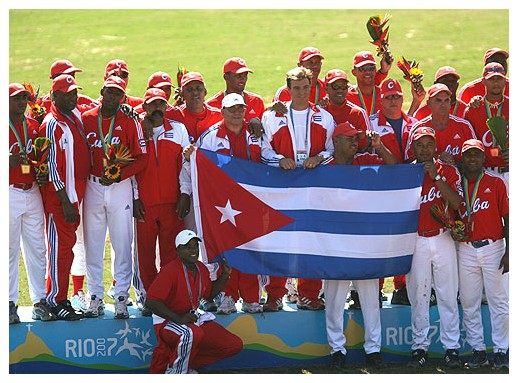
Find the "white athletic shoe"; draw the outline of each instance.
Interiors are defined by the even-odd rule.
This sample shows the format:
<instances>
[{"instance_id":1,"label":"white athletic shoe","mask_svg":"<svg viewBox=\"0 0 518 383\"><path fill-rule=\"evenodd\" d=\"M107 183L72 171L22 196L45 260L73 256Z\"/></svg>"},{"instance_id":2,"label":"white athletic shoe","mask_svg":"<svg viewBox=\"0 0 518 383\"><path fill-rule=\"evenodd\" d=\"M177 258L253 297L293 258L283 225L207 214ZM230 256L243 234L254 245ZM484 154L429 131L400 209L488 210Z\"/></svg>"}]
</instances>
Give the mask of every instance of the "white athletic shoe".
<instances>
[{"instance_id":1,"label":"white athletic shoe","mask_svg":"<svg viewBox=\"0 0 518 383\"><path fill-rule=\"evenodd\" d=\"M217 310L217 314L229 314L237 312L234 299L230 296L225 295L222 299L220 305Z\"/></svg>"},{"instance_id":2,"label":"white athletic shoe","mask_svg":"<svg viewBox=\"0 0 518 383\"><path fill-rule=\"evenodd\" d=\"M242 310L243 312L247 312L253 314L258 313L262 313L263 311L263 309L261 305L257 302L250 303L243 301L242 306Z\"/></svg>"},{"instance_id":3,"label":"white athletic shoe","mask_svg":"<svg viewBox=\"0 0 518 383\"><path fill-rule=\"evenodd\" d=\"M129 318L129 314L127 308L127 301L123 296L119 296L115 302L114 301L115 313L114 318L117 319L127 319Z\"/></svg>"},{"instance_id":4,"label":"white athletic shoe","mask_svg":"<svg viewBox=\"0 0 518 383\"><path fill-rule=\"evenodd\" d=\"M86 294L81 290L79 290L77 294L71 297L70 301L72 306L75 310L82 311L84 314L88 309L89 303L88 305Z\"/></svg>"},{"instance_id":5,"label":"white athletic shoe","mask_svg":"<svg viewBox=\"0 0 518 383\"><path fill-rule=\"evenodd\" d=\"M84 312L84 316L87 318L95 318L104 315L104 305L103 300L99 298L95 295L91 295L90 303L88 309Z\"/></svg>"}]
</instances>

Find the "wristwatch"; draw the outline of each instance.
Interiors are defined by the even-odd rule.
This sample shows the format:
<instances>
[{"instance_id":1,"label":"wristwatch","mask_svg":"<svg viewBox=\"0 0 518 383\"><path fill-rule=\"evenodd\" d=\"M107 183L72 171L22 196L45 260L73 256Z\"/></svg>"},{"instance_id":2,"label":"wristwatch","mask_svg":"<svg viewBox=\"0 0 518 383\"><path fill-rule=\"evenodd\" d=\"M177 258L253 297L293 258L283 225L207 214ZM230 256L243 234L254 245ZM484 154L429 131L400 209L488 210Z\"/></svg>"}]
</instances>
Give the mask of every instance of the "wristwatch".
<instances>
[{"instance_id":1,"label":"wristwatch","mask_svg":"<svg viewBox=\"0 0 518 383\"><path fill-rule=\"evenodd\" d=\"M436 174L436 175L433 179L434 182L436 182L442 179L441 175L440 174Z\"/></svg>"}]
</instances>

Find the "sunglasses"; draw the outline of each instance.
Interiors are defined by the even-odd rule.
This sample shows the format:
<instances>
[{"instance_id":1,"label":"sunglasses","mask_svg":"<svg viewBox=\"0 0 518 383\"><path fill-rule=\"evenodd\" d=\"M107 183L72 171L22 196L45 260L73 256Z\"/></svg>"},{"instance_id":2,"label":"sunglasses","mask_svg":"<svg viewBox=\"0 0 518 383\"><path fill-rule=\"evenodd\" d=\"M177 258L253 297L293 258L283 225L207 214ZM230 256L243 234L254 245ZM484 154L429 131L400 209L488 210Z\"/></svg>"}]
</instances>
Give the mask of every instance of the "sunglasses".
<instances>
[{"instance_id":1,"label":"sunglasses","mask_svg":"<svg viewBox=\"0 0 518 383\"><path fill-rule=\"evenodd\" d=\"M505 74L505 70L502 68L495 67L491 67L487 69L486 68L485 73L496 73Z\"/></svg>"},{"instance_id":2,"label":"sunglasses","mask_svg":"<svg viewBox=\"0 0 518 383\"><path fill-rule=\"evenodd\" d=\"M348 84L340 84L332 83L330 85L333 90L344 90L348 89Z\"/></svg>"},{"instance_id":3,"label":"sunglasses","mask_svg":"<svg viewBox=\"0 0 518 383\"><path fill-rule=\"evenodd\" d=\"M369 72L377 70L375 65L366 65L361 67L356 67L357 70L361 72Z\"/></svg>"}]
</instances>

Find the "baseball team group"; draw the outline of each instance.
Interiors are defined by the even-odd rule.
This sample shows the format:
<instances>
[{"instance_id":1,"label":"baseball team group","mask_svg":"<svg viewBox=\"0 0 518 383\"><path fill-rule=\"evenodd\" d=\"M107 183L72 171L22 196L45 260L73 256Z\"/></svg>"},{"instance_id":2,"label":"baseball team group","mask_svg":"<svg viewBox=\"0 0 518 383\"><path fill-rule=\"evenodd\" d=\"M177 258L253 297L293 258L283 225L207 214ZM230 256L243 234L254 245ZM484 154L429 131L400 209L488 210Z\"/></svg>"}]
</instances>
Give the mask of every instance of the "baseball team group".
<instances>
[{"instance_id":1,"label":"baseball team group","mask_svg":"<svg viewBox=\"0 0 518 383\"><path fill-rule=\"evenodd\" d=\"M344 69L332 69L320 78L324 55L315 47L304 47L270 104L245 88L251 70L242 57L228 58L222 68L225 89L208 98L203 75L198 72L179 73L176 87L168 72L151 73L143 98L126 94L130 72L126 61L117 58L108 62L98 100L81 94L76 75L83 71L67 60L57 60L50 66L51 91L37 100L30 84L10 83L9 94L9 324L21 323L16 309L19 298L19 258L22 253L26 271L34 321L84 320L104 315L106 295L114 300L114 319L129 319L128 305L136 304L142 315L152 317L157 340L150 367L152 373L194 373L203 366L241 352L243 341L215 321L215 314L230 314L240 310L252 314L281 311L285 302L295 304L299 310L325 310L326 330L330 351L329 367L337 372L347 368L344 327L344 308L360 308L364 319L366 365L383 369L380 309L382 305L384 279L356 280L326 280L246 274L224 263L204 264L199 257L199 241L193 212L190 158L194 151L201 148L285 169L309 169L322 166L422 163L424 172L416 244L409 273L394 277L393 303L411 306L412 345L409 366L418 368L428 364L431 301L437 305L446 368L508 368L509 362L509 158L508 135L509 107L508 52L499 48L487 49L480 66L481 77L467 83L458 91L461 76L453 66L438 67L433 85L427 90L418 82L412 82L410 108L404 112L402 84L389 74L394 60L385 53L378 60L369 50L355 53L351 71L355 85ZM489 307L492 345L485 345L481 309L482 300ZM103 283L105 246L111 246L111 272L114 280L107 290ZM461 328L473 353L466 361L459 358ZM136 303L129 297L133 285Z\"/></svg>"}]
</instances>

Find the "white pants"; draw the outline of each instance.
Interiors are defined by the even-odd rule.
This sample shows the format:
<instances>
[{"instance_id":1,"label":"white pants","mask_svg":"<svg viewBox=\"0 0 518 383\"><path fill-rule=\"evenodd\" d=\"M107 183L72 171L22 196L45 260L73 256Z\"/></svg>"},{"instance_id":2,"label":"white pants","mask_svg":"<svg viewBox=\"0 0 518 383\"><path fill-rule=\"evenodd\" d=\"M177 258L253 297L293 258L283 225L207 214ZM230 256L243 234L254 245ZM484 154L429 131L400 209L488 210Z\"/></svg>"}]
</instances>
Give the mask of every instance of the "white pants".
<instances>
[{"instance_id":1,"label":"white pants","mask_svg":"<svg viewBox=\"0 0 518 383\"><path fill-rule=\"evenodd\" d=\"M331 353L339 351L346 355L346 338L344 332L344 311L347 295L351 288L351 280L324 280L324 286L326 329L328 342L332 349ZM359 295L361 310L364 322L365 336L364 349L366 354L380 352L381 346L381 323L379 303L379 283L378 279L371 279L369 280L355 280L354 284Z\"/></svg>"},{"instance_id":2,"label":"white pants","mask_svg":"<svg viewBox=\"0 0 518 383\"><path fill-rule=\"evenodd\" d=\"M86 265L84 244L83 223L84 218L83 207L82 201L79 208L81 218L80 223L76 231L76 242L73 248L74 258L72 263L71 268L70 274L74 276L84 276L86 273Z\"/></svg>"},{"instance_id":3,"label":"white pants","mask_svg":"<svg viewBox=\"0 0 518 383\"><path fill-rule=\"evenodd\" d=\"M433 237L424 237L418 236L415 250L412 260L411 270L407 275L407 288L411 309L412 334L413 338L412 350L421 349L427 351L430 345L428 335L430 327L429 314L429 304L432 284L435 290L440 321L440 341L445 349L458 349L460 338L459 317L457 297L458 287L458 268L455 244L449 232L445 232Z\"/></svg>"},{"instance_id":4,"label":"white pants","mask_svg":"<svg viewBox=\"0 0 518 383\"><path fill-rule=\"evenodd\" d=\"M115 288L115 297L122 296L128 299L132 273L133 210L133 201L131 180L127 179L109 186L104 186L99 183L88 180L83 204L84 220L84 234L86 258L87 278L87 286L90 295L95 295L100 298L104 298L103 272L104 270L103 263L106 233L108 227L114 252L112 254L114 273L114 278L117 282Z\"/></svg>"},{"instance_id":5,"label":"white pants","mask_svg":"<svg viewBox=\"0 0 518 383\"><path fill-rule=\"evenodd\" d=\"M35 304L46 297L46 289L45 278L47 267L45 235L44 213L41 195L38 187L35 182L33 187L27 191L11 187L9 189L9 301L18 302L19 296L19 267L20 245L23 241L23 249L22 253L27 274L30 299Z\"/></svg>"},{"instance_id":6,"label":"white pants","mask_svg":"<svg viewBox=\"0 0 518 383\"><path fill-rule=\"evenodd\" d=\"M505 251L505 241L502 239L478 249L467 243L459 243L459 277L460 296L463 312L463 327L466 332L466 340L474 350L486 350L481 313L481 305L482 291L484 287L489 309L492 333L493 351L507 352L509 345L509 297L508 293L509 273L502 274L502 269L498 269L502 257Z\"/></svg>"}]
</instances>

